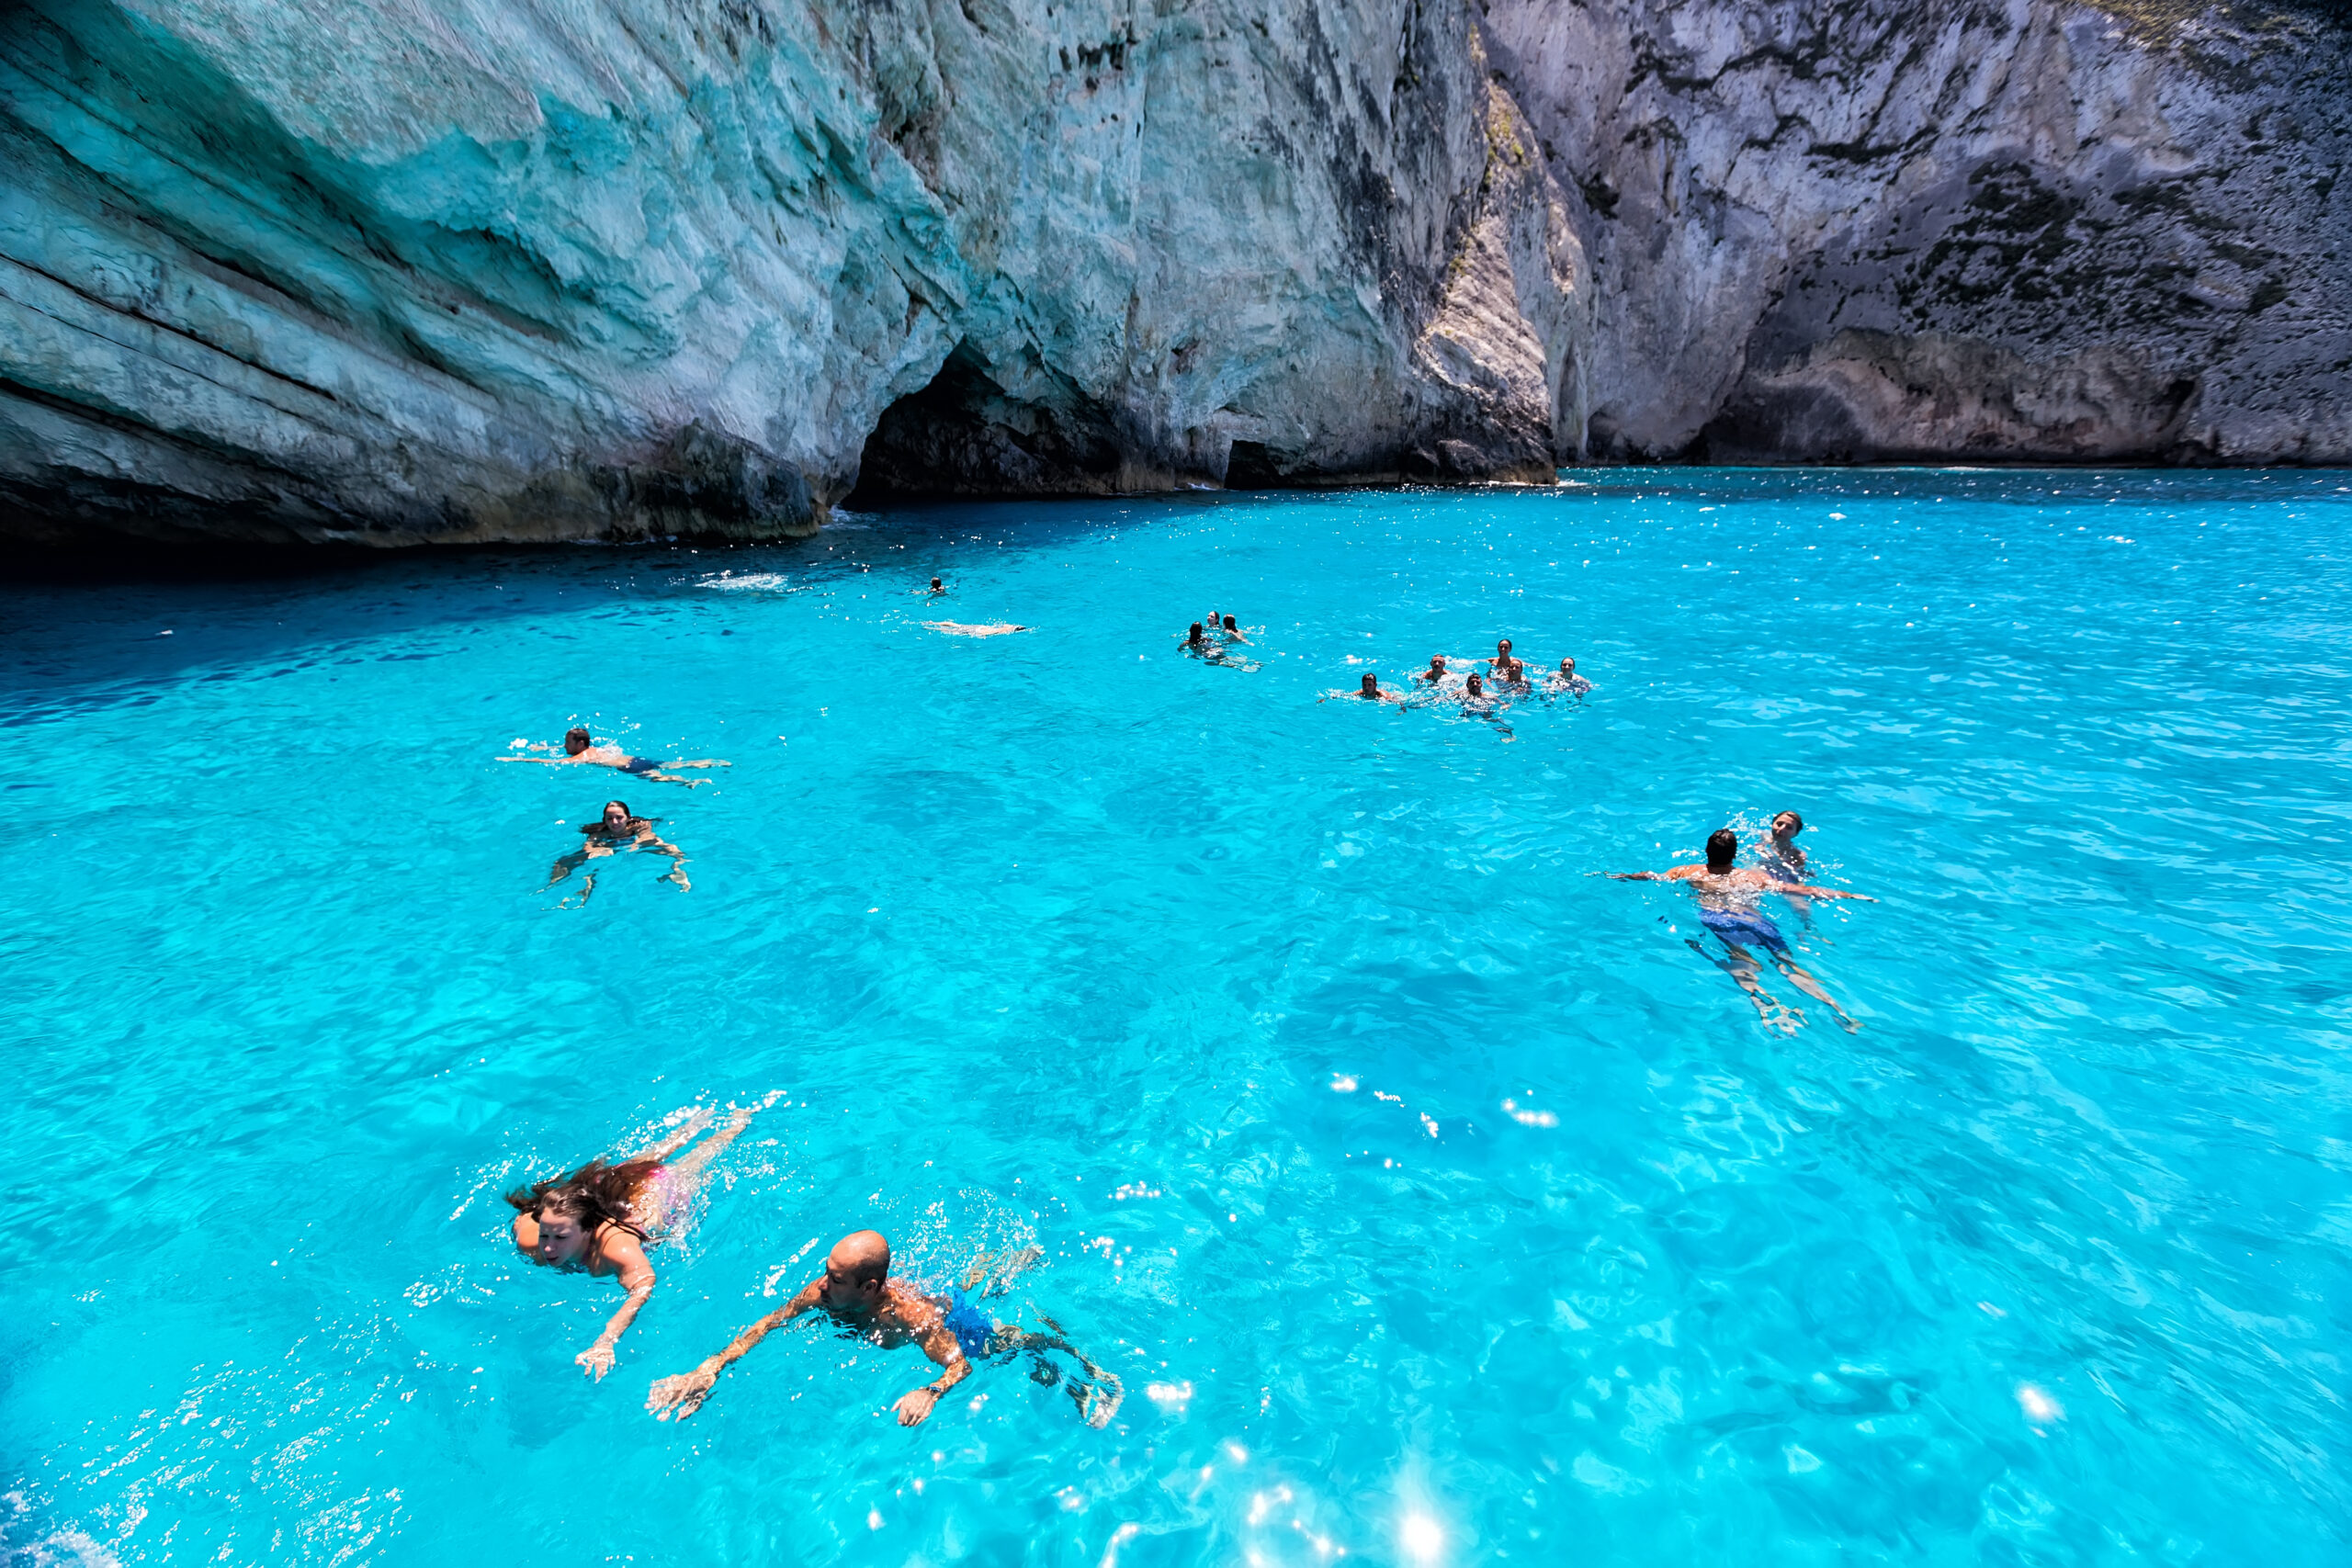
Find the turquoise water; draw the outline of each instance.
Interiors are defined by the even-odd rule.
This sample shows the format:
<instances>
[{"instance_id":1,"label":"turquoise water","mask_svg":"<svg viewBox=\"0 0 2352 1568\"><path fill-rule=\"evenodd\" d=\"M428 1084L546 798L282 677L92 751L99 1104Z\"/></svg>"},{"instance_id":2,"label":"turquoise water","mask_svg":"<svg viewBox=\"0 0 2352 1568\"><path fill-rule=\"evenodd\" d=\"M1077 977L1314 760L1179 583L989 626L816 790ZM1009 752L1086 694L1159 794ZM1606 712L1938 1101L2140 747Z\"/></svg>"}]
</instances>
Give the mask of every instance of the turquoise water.
<instances>
[{"instance_id":1,"label":"turquoise water","mask_svg":"<svg viewBox=\"0 0 2352 1568\"><path fill-rule=\"evenodd\" d=\"M1397 493L941 508L854 518L805 545L385 558L300 576L0 588L0 668L16 856L0 886L0 1018L13 1089L0 1103L0 1560L15 1562L1102 1562L2342 1563L2352 1509L2352 920L2341 894L2352 799L2352 479L2342 475L1741 474L1603 474L1554 493ZM943 1280L984 1247L1034 1241L1047 1256L996 1309L1052 1316L1128 1386L1102 1431L1014 1366L985 1369L912 1433L881 1414L926 1368L803 1326L768 1340L680 1427L641 1413L651 1378L685 1370L809 1275L834 1235L886 1228L910 1274ZM532 1268L504 1247L502 1188L644 1137L674 1111L782 1094L733 1150L602 1385L571 1364L620 1300L616 1286ZM1805 1023L1774 1031L1701 954L1686 894L1591 874L1691 859L1708 829L1802 810L1816 875L1881 899L1774 912L1860 1033L1767 973ZM1542 667L1573 652L1592 695L1481 718L1317 697L1504 637ZM492 761L576 719L640 752L733 761L701 791ZM614 795L687 852L688 892L649 855L609 860L584 908L539 884ZM1174 637L1214 606L1255 627L1255 671L1181 659ZM936 617L1035 628L982 641L924 630Z\"/></svg>"}]
</instances>

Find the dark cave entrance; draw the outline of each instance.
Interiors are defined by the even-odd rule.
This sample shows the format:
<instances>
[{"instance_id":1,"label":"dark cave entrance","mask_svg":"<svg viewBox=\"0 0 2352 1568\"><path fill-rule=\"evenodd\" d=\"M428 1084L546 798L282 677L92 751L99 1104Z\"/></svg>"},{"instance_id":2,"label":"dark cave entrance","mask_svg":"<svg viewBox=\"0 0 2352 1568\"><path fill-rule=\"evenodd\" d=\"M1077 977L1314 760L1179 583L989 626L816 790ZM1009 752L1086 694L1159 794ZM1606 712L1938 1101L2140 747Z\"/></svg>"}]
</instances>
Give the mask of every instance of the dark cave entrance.
<instances>
[{"instance_id":1,"label":"dark cave entrance","mask_svg":"<svg viewBox=\"0 0 2352 1568\"><path fill-rule=\"evenodd\" d=\"M1021 378L1023 384L1047 383L1055 395L1046 402L1012 395L992 374L989 364L967 344L958 344L928 386L890 404L865 445L857 485L844 503L854 508L899 498L1112 493L1117 487L1125 454L1108 419L1064 379L1046 372Z\"/></svg>"}]
</instances>

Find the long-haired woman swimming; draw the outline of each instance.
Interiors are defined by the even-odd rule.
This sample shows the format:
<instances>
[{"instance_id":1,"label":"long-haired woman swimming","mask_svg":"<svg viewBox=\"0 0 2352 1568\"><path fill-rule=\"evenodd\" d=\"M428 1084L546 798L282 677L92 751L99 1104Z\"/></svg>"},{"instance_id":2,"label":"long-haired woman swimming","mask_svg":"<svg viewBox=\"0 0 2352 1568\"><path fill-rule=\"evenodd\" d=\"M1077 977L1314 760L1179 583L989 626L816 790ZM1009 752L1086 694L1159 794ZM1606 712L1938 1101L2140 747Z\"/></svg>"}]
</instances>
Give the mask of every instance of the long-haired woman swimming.
<instances>
[{"instance_id":1,"label":"long-haired woman swimming","mask_svg":"<svg viewBox=\"0 0 2352 1568\"><path fill-rule=\"evenodd\" d=\"M514 1245L537 1263L595 1277L616 1275L628 1296L594 1343L574 1360L599 1382L616 1362L615 1347L654 1289L656 1277L645 1252L679 1225L708 1161L741 1133L752 1116L776 1096L757 1106L740 1109L715 1134L681 1156L680 1151L711 1125L712 1113L701 1113L668 1141L616 1162L598 1158L565 1175L530 1184L505 1194L516 1213L511 1227Z\"/></svg>"}]
</instances>

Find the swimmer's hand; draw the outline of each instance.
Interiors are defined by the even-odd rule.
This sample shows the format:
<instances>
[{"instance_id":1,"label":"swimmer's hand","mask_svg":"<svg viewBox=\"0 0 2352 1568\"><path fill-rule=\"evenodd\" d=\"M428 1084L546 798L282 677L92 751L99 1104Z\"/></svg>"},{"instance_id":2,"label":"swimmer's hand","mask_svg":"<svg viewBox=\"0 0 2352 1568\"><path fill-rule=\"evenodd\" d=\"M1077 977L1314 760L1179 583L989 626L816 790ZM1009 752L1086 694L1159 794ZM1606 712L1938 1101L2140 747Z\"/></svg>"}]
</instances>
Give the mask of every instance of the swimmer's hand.
<instances>
[{"instance_id":1,"label":"swimmer's hand","mask_svg":"<svg viewBox=\"0 0 2352 1568\"><path fill-rule=\"evenodd\" d=\"M645 1408L658 1419L684 1421L697 1410L716 1383L718 1371L707 1363L692 1372L657 1379L651 1385Z\"/></svg>"},{"instance_id":2,"label":"swimmer's hand","mask_svg":"<svg viewBox=\"0 0 2352 1568\"><path fill-rule=\"evenodd\" d=\"M934 1387L926 1386L901 1396L896 1403L895 1407L899 1426L910 1427L919 1425L932 1414L941 1395Z\"/></svg>"},{"instance_id":3,"label":"swimmer's hand","mask_svg":"<svg viewBox=\"0 0 2352 1568\"><path fill-rule=\"evenodd\" d=\"M600 1337L594 1344L575 1358L575 1363L582 1367L596 1381L601 1382L602 1378L615 1367L616 1359L613 1344Z\"/></svg>"}]
</instances>

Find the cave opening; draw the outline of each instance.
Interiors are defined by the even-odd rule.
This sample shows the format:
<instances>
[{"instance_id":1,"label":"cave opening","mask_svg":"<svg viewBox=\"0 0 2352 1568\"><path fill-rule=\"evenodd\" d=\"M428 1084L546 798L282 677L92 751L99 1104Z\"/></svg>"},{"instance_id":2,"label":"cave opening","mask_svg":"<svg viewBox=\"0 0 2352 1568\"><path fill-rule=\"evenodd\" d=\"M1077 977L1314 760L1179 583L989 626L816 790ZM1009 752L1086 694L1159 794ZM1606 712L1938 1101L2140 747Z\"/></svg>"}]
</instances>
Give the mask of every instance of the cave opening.
<instances>
[{"instance_id":1,"label":"cave opening","mask_svg":"<svg viewBox=\"0 0 2352 1568\"><path fill-rule=\"evenodd\" d=\"M1033 368L1029 376L1001 378L967 342L953 350L930 383L888 406L865 445L856 486L845 503L855 508L896 498L1111 493L1117 489L1125 454L1108 416L1063 378ZM1005 378L1027 388L1044 384L1049 394L1043 399L1007 390Z\"/></svg>"}]
</instances>

